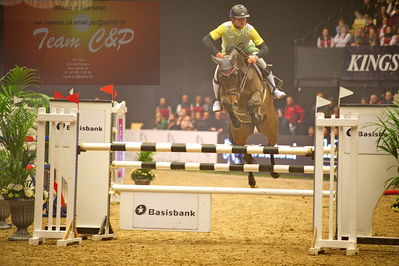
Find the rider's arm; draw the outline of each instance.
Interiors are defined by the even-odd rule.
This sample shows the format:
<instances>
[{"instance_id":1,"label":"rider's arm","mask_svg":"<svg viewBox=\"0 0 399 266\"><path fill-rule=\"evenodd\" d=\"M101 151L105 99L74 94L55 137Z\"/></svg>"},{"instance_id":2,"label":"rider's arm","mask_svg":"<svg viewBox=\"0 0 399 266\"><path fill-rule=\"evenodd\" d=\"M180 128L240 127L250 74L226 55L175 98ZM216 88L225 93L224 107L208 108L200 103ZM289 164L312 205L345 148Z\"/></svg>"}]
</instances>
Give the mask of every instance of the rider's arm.
<instances>
[{"instance_id":1,"label":"rider's arm","mask_svg":"<svg viewBox=\"0 0 399 266\"><path fill-rule=\"evenodd\" d=\"M214 55L218 54L221 51L215 46L214 42L220 38L224 35L226 31L226 27L222 24L212 31L202 39L202 42L207 49Z\"/></svg>"},{"instance_id":2,"label":"rider's arm","mask_svg":"<svg viewBox=\"0 0 399 266\"><path fill-rule=\"evenodd\" d=\"M261 58L265 56L269 51L268 46L267 46L262 38L256 30L257 29L253 28L252 29L249 34L251 39L259 49L257 56Z\"/></svg>"},{"instance_id":3,"label":"rider's arm","mask_svg":"<svg viewBox=\"0 0 399 266\"><path fill-rule=\"evenodd\" d=\"M263 57L268 54L269 50L268 46L263 42L264 43L262 43L258 46L259 50L258 54L256 55L260 58L264 58Z\"/></svg>"},{"instance_id":4,"label":"rider's arm","mask_svg":"<svg viewBox=\"0 0 399 266\"><path fill-rule=\"evenodd\" d=\"M212 38L210 34L207 34L202 40L203 45L213 54L211 55L217 55L215 54L219 53L219 49L217 49Z\"/></svg>"}]
</instances>

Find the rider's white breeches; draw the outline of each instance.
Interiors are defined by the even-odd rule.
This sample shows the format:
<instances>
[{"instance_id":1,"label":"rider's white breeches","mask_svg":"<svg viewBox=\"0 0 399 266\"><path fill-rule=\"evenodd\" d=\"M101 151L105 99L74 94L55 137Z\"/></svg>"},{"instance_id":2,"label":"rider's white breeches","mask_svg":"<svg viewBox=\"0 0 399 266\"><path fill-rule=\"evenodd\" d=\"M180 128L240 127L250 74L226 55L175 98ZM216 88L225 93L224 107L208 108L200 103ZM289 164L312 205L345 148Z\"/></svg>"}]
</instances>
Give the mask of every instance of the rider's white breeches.
<instances>
[{"instance_id":1,"label":"rider's white breeches","mask_svg":"<svg viewBox=\"0 0 399 266\"><path fill-rule=\"evenodd\" d=\"M219 89L220 85L215 82L217 79L217 75L219 67L220 66L217 66L215 71L213 81L212 79L213 88L216 100L218 98L219 94Z\"/></svg>"},{"instance_id":2,"label":"rider's white breeches","mask_svg":"<svg viewBox=\"0 0 399 266\"><path fill-rule=\"evenodd\" d=\"M271 70L270 73L267 77L266 77L273 86L269 86L270 89L273 94L273 92L274 88L272 87L275 87L276 87L274 79L274 75L273 77ZM258 66L264 68L262 69L266 69L267 65L263 58L259 58L257 61Z\"/></svg>"}]
</instances>

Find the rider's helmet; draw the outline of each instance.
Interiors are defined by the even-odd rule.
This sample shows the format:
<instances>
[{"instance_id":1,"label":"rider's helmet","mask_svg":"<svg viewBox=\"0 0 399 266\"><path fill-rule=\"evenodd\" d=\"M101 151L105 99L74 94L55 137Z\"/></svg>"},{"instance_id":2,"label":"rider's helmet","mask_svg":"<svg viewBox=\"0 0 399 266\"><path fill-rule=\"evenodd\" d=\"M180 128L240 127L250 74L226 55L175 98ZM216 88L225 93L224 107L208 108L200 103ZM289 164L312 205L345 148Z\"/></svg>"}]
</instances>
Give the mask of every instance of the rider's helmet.
<instances>
[{"instance_id":1,"label":"rider's helmet","mask_svg":"<svg viewBox=\"0 0 399 266\"><path fill-rule=\"evenodd\" d=\"M245 18L250 17L249 13L248 13L247 9L244 5L238 4L236 5L234 5L230 10L230 18Z\"/></svg>"}]
</instances>

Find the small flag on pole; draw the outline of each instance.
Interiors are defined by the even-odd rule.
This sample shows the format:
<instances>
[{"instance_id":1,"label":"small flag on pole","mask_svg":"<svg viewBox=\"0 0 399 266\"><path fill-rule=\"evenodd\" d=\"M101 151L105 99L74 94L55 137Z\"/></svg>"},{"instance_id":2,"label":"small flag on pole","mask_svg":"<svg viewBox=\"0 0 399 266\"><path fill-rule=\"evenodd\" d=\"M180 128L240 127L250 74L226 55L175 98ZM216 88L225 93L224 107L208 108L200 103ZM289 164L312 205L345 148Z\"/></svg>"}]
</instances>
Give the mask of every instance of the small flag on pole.
<instances>
[{"instance_id":1,"label":"small flag on pole","mask_svg":"<svg viewBox=\"0 0 399 266\"><path fill-rule=\"evenodd\" d=\"M347 89L343 87L340 87L339 96L339 98L343 98L354 94L354 92Z\"/></svg>"},{"instance_id":2,"label":"small flag on pole","mask_svg":"<svg viewBox=\"0 0 399 266\"><path fill-rule=\"evenodd\" d=\"M354 94L354 92L347 89L341 86L339 91L339 95L338 106L340 106L340 100L343 98Z\"/></svg>"},{"instance_id":3,"label":"small flag on pole","mask_svg":"<svg viewBox=\"0 0 399 266\"><path fill-rule=\"evenodd\" d=\"M316 110L320 107L325 106L331 103L332 102L319 96L316 96Z\"/></svg>"},{"instance_id":4,"label":"small flag on pole","mask_svg":"<svg viewBox=\"0 0 399 266\"><path fill-rule=\"evenodd\" d=\"M112 95L112 100L116 100L115 99L117 95L117 93L115 89L114 88L114 84L110 84L108 85L107 85L99 89L99 90Z\"/></svg>"},{"instance_id":5,"label":"small flag on pole","mask_svg":"<svg viewBox=\"0 0 399 266\"><path fill-rule=\"evenodd\" d=\"M54 99L64 99L74 103L79 104L80 94L79 92L74 93L65 97L61 93L56 90L54 92Z\"/></svg>"}]
</instances>

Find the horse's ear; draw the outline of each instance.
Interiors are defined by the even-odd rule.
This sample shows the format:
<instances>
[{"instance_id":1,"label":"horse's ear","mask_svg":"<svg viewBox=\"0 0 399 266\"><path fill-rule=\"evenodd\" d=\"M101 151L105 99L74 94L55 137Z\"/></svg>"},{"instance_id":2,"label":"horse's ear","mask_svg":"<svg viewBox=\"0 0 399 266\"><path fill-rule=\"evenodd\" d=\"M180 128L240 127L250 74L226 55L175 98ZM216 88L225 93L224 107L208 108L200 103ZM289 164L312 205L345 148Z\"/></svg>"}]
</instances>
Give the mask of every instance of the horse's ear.
<instances>
[{"instance_id":1,"label":"horse's ear","mask_svg":"<svg viewBox=\"0 0 399 266\"><path fill-rule=\"evenodd\" d=\"M218 58L212 55L211 54L211 58L214 63L218 65L220 65L222 60L224 60L219 58Z\"/></svg>"}]
</instances>

